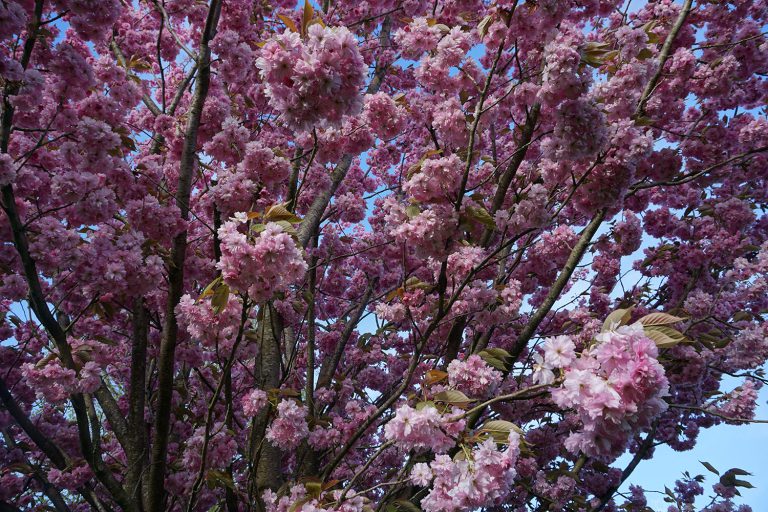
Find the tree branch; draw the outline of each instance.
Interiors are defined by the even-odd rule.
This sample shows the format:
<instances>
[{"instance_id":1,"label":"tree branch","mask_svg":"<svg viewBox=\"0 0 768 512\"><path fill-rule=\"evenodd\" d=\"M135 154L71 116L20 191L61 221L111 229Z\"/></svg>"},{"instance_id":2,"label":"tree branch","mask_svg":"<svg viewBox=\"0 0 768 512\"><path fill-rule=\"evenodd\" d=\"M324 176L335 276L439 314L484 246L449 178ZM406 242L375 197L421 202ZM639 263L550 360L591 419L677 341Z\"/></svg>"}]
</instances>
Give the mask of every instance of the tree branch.
<instances>
[{"instance_id":1,"label":"tree branch","mask_svg":"<svg viewBox=\"0 0 768 512\"><path fill-rule=\"evenodd\" d=\"M608 488L604 494L599 497L599 504L591 512L601 512L610 501L615 493L634 471L653 446L654 438L658 425L654 424L650 431L646 436L631 461L623 471L619 483Z\"/></svg>"},{"instance_id":2,"label":"tree branch","mask_svg":"<svg viewBox=\"0 0 768 512\"><path fill-rule=\"evenodd\" d=\"M24 432L56 467L61 470L65 470L71 465L71 461L65 452L61 449L35 426L13 397L4 379L0 376L0 401L19 426ZM83 498L87 502L97 510L103 509L103 507L93 491L86 487L77 488L77 491Z\"/></svg>"},{"instance_id":3,"label":"tree branch","mask_svg":"<svg viewBox=\"0 0 768 512\"><path fill-rule=\"evenodd\" d=\"M692 4L692 0L684 0L683 5L679 14L663 45L658 58L658 66L655 73L646 85L635 111L634 118L644 116L646 104L656 87L663 72L663 69L669 57L670 52L675 39L691 10Z\"/></svg>"},{"instance_id":4,"label":"tree branch","mask_svg":"<svg viewBox=\"0 0 768 512\"><path fill-rule=\"evenodd\" d=\"M308 210L298 230L298 238L302 247L306 247L310 239L319 228L325 211L333 196L349 170L355 155L344 154L331 175L331 182L328 189L318 194ZM384 62L378 61L373 76L367 88L366 94L375 94L381 86L388 67ZM379 38L383 47L388 46L391 28L391 19L388 15L383 22Z\"/></svg>"},{"instance_id":5,"label":"tree branch","mask_svg":"<svg viewBox=\"0 0 768 512\"><path fill-rule=\"evenodd\" d=\"M325 359L319 373L317 384L317 389L330 386L334 374L340 362L342 355L347 343L350 338L371 298L373 291L373 283L370 283L360 300L359 305L352 316L347 321L339 341L336 346L334 352L330 358Z\"/></svg>"},{"instance_id":6,"label":"tree branch","mask_svg":"<svg viewBox=\"0 0 768 512\"><path fill-rule=\"evenodd\" d=\"M589 224L585 227L570 254L562 270L551 287L543 302L530 318L521 332L511 352L512 361L516 360L522 352L540 324L552 308L570 279L573 273L587 249L593 237L606 215L606 209L601 209L594 215Z\"/></svg>"},{"instance_id":7,"label":"tree branch","mask_svg":"<svg viewBox=\"0 0 768 512\"><path fill-rule=\"evenodd\" d=\"M165 468L170 429L171 404L173 389L175 354L178 331L175 309L179 302L183 292L184 268L187 245L187 231L185 230L174 237L169 266L169 289L158 362L158 379L157 408L154 427L154 443L152 447L148 495L148 511L153 512L160 512L163 507ZM191 189L193 172L196 160L197 144L197 136L204 104L209 91L211 56L209 42L214 37L221 9L221 0L212 0L202 34L197 62L199 73L194 95L189 111L181 157L176 199L176 203L184 220L189 219Z\"/></svg>"}]
</instances>

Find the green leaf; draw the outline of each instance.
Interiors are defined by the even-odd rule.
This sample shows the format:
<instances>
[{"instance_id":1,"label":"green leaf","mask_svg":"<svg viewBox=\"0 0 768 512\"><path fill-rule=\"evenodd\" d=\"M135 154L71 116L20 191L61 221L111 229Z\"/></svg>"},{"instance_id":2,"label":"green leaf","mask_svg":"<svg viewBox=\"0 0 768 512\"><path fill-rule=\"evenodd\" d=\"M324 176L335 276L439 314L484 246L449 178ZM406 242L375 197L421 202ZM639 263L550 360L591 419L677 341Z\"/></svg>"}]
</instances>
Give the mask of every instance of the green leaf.
<instances>
[{"instance_id":1,"label":"green leaf","mask_svg":"<svg viewBox=\"0 0 768 512\"><path fill-rule=\"evenodd\" d=\"M421 211L418 205L412 204L408 206L407 206L405 210L406 216L410 219L412 219L420 215Z\"/></svg>"},{"instance_id":2,"label":"green leaf","mask_svg":"<svg viewBox=\"0 0 768 512\"><path fill-rule=\"evenodd\" d=\"M663 325L672 324L686 320L686 318L676 316L661 312L654 312L656 313L651 313L641 318L639 322L645 326L656 326Z\"/></svg>"},{"instance_id":3,"label":"green leaf","mask_svg":"<svg viewBox=\"0 0 768 512\"><path fill-rule=\"evenodd\" d=\"M675 346L680 343L689 342L690 340L677 330L666 326L649 326L644 329L645 335L654 341L659 348L670 348Z\"/></svg>"},{"instance_id":4,"label":"green leaf","mask_svg":"<svg viewBox=\"0 0 768 512\"><path fill-rule=\"evenodd\" d=\"M751 485L750 483L743 480L736 479L737 476L748 476L752 474L740 468L731 468L724 473L721 477L719 481L724 486L733 488L738 486L743 487L747 487L747 485Z\"/></svg>"},{"instance_id":5,"label":"green leaf","mask_svg":"<svg viewBox=\"0 0 768 512\"><path fill-rule=\"evenodd\" d=\"M444 402L452 404L462 404L471 402L472 400L463 393L457 390L449 389L436 394L434 397L435 400Z\"/></svg>"},{"instance_id":6,"label":"green leaf","mask_svg":"<svg viewBox=\"0 0 768 512\"><path fill-rule=\"evenodd\" d=\"M429 407L437 408L435 402L431 401L421 401L423 402L418 402L415 407L416 410L419 411Z\"/></svg>"},{"instance_id":7,"label":"green leaf","mask_svg":"<svg viewBox=\"0 0 768 512\"><path fill-rule=\"evenodd\" d=\"M151 70L151 65L146 61L135 55L130 58L126 64L128 68L141 72L147 71Z\"/></svg>"},{"instance_id":8,"label":"green leaf","mask_svg":"<svg viewBox=\"0 0 768 512\"><path fill-rule=\"evenodd\" d=\"M226 487L231 489L235 488L234 482L232 478L228 473L218 470L212 470L207 471L206 477L209 487L213 488L216 487Z\"/></svg>"},{"instance_id":9,"label":"green leaf","mask_svg":"<svg viewBox=\"0 0 768 512\"><path fill-rule=\"evenodd\" d=\"M418 277L412 276L405 281L404 286L405 290L417 289L426 290L430 290L434 288L434 285L421 281Z\"/></svg>"},{"instance_id":10,"label":"green leaf","mask_svg":"<svg viewBox=\"0 0 768 512\"><path fill-rule=\"evenodd\" d=\"M652 126L655 122L654 120L646 116L639 116L633 118L637 126Z\"/></svg>"},{"instance_id":11,"label":"green leaf","mask_svg":"<svg viewBox=\"0 0 768 512\"><path fill-rule=\"evenodd\" d=\"M492 349L488 349L479 352L478 355L490 366L501 371L507 371L507 366L502 358L497 356L489 351L494 349ZM508 353L506 357L510 357Z\"/></svg>"},{"instance_id":12,"label":"green leaf","mask_svg":"<svg viewBox=\"0 0 768 512\"><path fill-rule=\"evenodd\" d=\"M453 461L467 460L467 454L466 450L462 444L460 447L461 449L458 451L456 453L453 457Z\"/></svg>"},{"instance_id":13,"label":"green leaf","mask_svg":"<svg viewBox=\"0 0 768 512\"><path fill-rule=\"evenodd\" d=\"M286 220L280 220L275 222L276 224L280 225L283 229L283 231L290 235L294 237L296 237L298 234L297 230L294 227L292 223Z\"/></svg>"},{"instance_id":14,"label":"green leaf","mask_svg":"<svg viewBox=\"0 0 768 512\"><path fill-rule=\"evenodd\" d=\"M12 472L26 474L34 473L34 469L28 464L23 462L15 462L17 463L7 464L4 466L4 470L8 472Z\"/></svg>"},{"instance_id":15,"label":"green leaf","mask_svg":"<svg viewBox=\"0 0 768 512\"><path fill-rule=\"evenodd\" d=\"M229 298L230 290L228 285L223 283L216 288L214 292L211 300L211 304L213 308L214 313L218 314L225 308Z\"/></svg>"},{"instance_id":16,"label":"green leaf","mask_svg":"<svg viewBox=\"0 0 768 512\"><path fill-rule=\"evenodd\" d=\"M304 482L304 486L309 496L311 496L316 499L319 499L323 489L322 490L323 485L321 480L314 478L316 479L310 479Z\"/></svg>"},{"instance_id":17,"label":"green leaf","mask_svg":"<svg viewBox=\"0 0 768 512\"><path fill-rule=\"evenodd\" d=\"M606 332L614 329L619 326L625 325L631 317L631 312L634 307L629 307L615 310L607 316L602 327L601 332Z\"/></svg>"},{"instance_id":18,"label":"green leaf","mask_svg":"<svg viewBox=\"0 0 768 512\"><path fill-rule=\"evenodd\" d=\"M511 422L503 420L492 420L487 422L481 427L480 432L489 433L497 443L505 443L508 441L510 432L514 431L521 435L523 432L518 426Z\"/></svg>"},{"instance_id":19,"label":"green leaf","mask_svg":"<svg viewBox=\"0 0 768 512\"><path fill-rule=\"evenodd\" d=\"M340 483L341 483L338 479L333 479L328 481L323 484L323 491L326 491L331 489L335 487Z\"/></svg>"},{"instance_id":20,"label":"green leaf","mask_svg":"<svg viewBox=\"0 0 768 512\"><path fill-rule=\"evenodd\" d=\"M421 510L418 506L407 500L401 499L394 501L392 505L400 512L421 512Z\"/></svg>"},{"instance_id":21,"label":"green leaf","mask_svg":"<svg viewBox=\"0 0 768 512\"><path fill-rule=\"evenodd\" d=\"M512 357L510 353L504 349L496 347L488 349L484 351L499 359L504 360L509 359Z\"/></svg>"},{"instance_id":22,"label":"green leaf","mask_svg":"<svg viewBox=\"0 0 768 512\"><path fill-rule=\"evenodd\" d=\"M502 360L489 356L483 359L487 364L493 368L503 372L507 370L507 366Z\"/></svg>"},{"instance_id":23,"label":"green leaf","mask_svg":"<svg viewBox=\"0 0 768 512\"><path fill-rule=\"evenodd\" d=\"M211 283L209 283L203 291L198 298L199 301L213 294L214 288L221 282L222 278L221 276L217 276Z\"/></svg>"},{"instance_id":24,"label":"green leaf","mask_svg":"<svg viewBox=\"0 0 768 512\"><path fill-rule=\"evenodd\" d=\"M387 294L384 300L388 303L392 301L396 298L403 298L404 296L404 291L403 287L398 287Z\"/></svg>"},{"instance_id":25,"label":"green leaf","mask_svg":"<svg viewBox=\"0 0 768 512\"><path fill-rule=\"evenodd\" d=\"M473 207L475 206L468 206L466 209L467 216L474 220L479 222L484 225L492 229L496 229L495 220L485 208L481 206Z\"/></svg>"},{"instance_id":26,"label":"green leaf","mask_svg":"<svg viewBox=\"0 0 768 512\"><path fill-rule=\"evenodd\" d=\"M709 463L705 461L699 461L706 469L713 473L717 475L720 475L719 471L713 466Z\"/></svg>"},{"instance_id":27,"label":"green leaf","mask_svg":"<svg viewBox=\"0 0 768 512\"><path fill-rule=\"evenodd\" d=\"M100 335L97 335L93 337L102 343L103 343L110 346L117 346L118 342L114 340L104 336Z\"/></svg>"},{"instance_id":28,"label":"green leaf","mask_svg":"<svg viewBox=\"0 0 768 512\"><path fill-rule=\"evenodd\" d=\"M749 321L752 320L753 316L752 314L746 311L738 311L732 315L732 320L735 322L745 321Z\"/></svg>"},{"instance_id":29,"label":"green leaf","mask_svg":"<svg viewBox=\"0 0 768 512\"><path fill-rule=\"evenodd\" d=\"M652 30L658 25L659 21L657 18L648 22L641 27L642 30L645 31L649 39L649 42L653 44L659 43L661 41L659 36Z\"/></svg>"},{"instance_id":30,"label":"green leaf","mask_svg":"<svg viewBox=\"0 0 768 512\"><path fill-rule=\"evenodd\" d=\"M581 63L594 67L599 67L616 56L616 52L611 49L611 45L608 43L591 41L583 45L581 52Z\"/></svg>"},{"instance_id":31,"label":"green leaf","mask_svg":"<svg viewBox=\"0 0 768 512\"><path fill-rule=\"evenodd\" d=\"M302 15L302 19L301 32L302 36L306 37L308 27L310 23L314 16L314 9L309 0L305 0L304 7Z\"/></svg>"},{"instance_id":32,"label":"green leaf","mask_svg":"<svg viewBox=\"0 0 768 512\"><path fill-rule=\"evenodd\" d=\"M653 53L647 48L643 48L637 55L637 59L641 61L649 59L649 58L653 57Z\"/></svg>"},{"instance_id":33,"label":"green leaf","mask_svg":"<svg viewBox=\"0 0 768 512\"><path fill-rule=\"evenodd\" d=\"M479 23L477 27L478 28L478 32L481 38L484 38L487 33L489 27L493 20L493 15L489 14L482 19Z\"/></svg>"},{"instance_id":34,"label":"green leaf","mask_svg":"<svg viewBox=\"0 0 768 512\"><path fill-rule=\"evenodd\" d=\"M301 218L300 218L286 209L284 205L274 205L269 207L264 216L264 220L269 222L286 221L292 224L295 224L301 222Z\"/></svg>"},{"instance_id":35,"label":"green leaf","mask_svg":"<svg viewBox=\"0 0 768 512\"><path fill-rule=\"evenodd\" d=\"M436 149L425 151L421 157L418 162L410 166L406 173L406 177L409 179L415 174L421 171L422 164L429 158L436 155L442 154L442 150Z\"/></svg>"},{"instance_id":36,"label":"green leaf","mask_svg":"<svg viewBox=\"0 0 768 512\"><path fill-rule=\"evenodd\" d=\"M299 31L294 21L290 18L284 15L280 14L276 15L285 25L291 32L298 33Z\"/></svg>"},{"instance_id":37,"label":"green leaf","mask_svg":"<svg viewBox=\"0 0 768 512\"><path fill-rule=\"evenodd\" d=\"M315 499L311 496L306 496L298 500L289 507L288 512L296 512L296 511L301 509L303 505Z\"/></svg>"},{"instance_id":38,"label":"green leaf","mask_svg":"<svg viewBox=\"0 0 768 512\"><path fill-rule=\"evenodd\" d=\"M121 135L121 141L123 146L132 151L136 151L137 148L135 144L134 140L126 135Z\"/></svg>"},{"instance_id":39,"label":"green leaf","mask_svg":"<svg viewBox=\"0 0 768 512\"><path fill-rule=\"evenodd\" d=\"M425 381L426 385L431 385L443 381L448 378L448 373L437 369L434 369L427 371L425 377Z\"/></svg>"}]
</instances>

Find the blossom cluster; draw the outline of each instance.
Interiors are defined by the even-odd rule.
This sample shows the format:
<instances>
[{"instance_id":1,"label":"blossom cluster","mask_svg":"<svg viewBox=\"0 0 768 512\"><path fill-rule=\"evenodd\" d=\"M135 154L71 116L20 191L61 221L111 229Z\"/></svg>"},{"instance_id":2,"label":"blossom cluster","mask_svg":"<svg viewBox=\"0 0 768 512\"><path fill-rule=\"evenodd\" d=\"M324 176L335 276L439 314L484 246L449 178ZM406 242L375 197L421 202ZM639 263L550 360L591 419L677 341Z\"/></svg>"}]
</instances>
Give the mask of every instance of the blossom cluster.
<instances>
[{"instance_id":1,"label":"blossom cluster","mask_svg":"<svg viewBox=\"0 0 768 512\"><path fill-rule=\"evenodd\" d=\"M252 243L246 234L239 231L242 224L237 218L224 223L219 231L221 242L222 257L219 264L224 282L236 290L247 292L253 300L260 302L270 299L275 293L285 291L292 285L303 279L307 265L291 236L285 232L282 226L273 222L268 223Z\"/></svg>"},{"instance_id":2,"label":"blossom cluster","mask_svg":"<svg viewBox=\"0 0 768 512\"><path fill-rule=\"evenodd\" d=\"M369 503L365 497L351 492L346 495L344 500L340 501L343 491L339 490L330 491L320 496L308 495L306 485L293 485L286 494L280 496L271 490L266 490L262 497L268 512L362 512Z\"/></svg>"},{"instance_id":3,"label":"blossom cluster","mask_svg":"<svg viewBox=\"0 0 768 512\"><path fill-rule=\"evenodd\" d=\"M338 125L344 116L358 113L362 107L362 92L367 70L359 51L354 35L345 27L325 27L314 23L309 27L307 41L302 41L298 33L287 31L268 42L262 49L261 54L256 62L265 84L265 91L275 109L279 111L288 125L297 130L309 130L317 124Z\"/></svg>"},{"instance_id":4,"label":"blossom cluster","mask_svg":"<svg viewBox=\"0 0 768 512\"><path fill-rule=\"evenodd\" d=\"M386 139L397 136L405 126L405 114L390 96L384 93L378 93L365 96L365 103L363 112L363 116L367 123L377 136Z\"/></svg>"},{"instance_id":5,"label":"blossom cluster","mask_svg":"<svg viewBox=\"0 0 768 512\"><path fill-rule=\"evenodd\" d=\"M450 386L474 397L481 397L486 396L494 392L502 380L502 373L489 366L479 355L471 355L464 360L454 360L449 364L447 369L449 382Z\"/></svg>"},{"instance_id":6,"label":"blossom cluster","mask_svg":"<svg viewBox=\"0 0 768 512\"><path fill-rule=\"evenodd\" d=\"M546 340L543 346L544 350L543 356L538 352L534 354L534 372L532 377L535 383L540 384L552 384L555 380L554 370L569 367L576 357L575 350L575 346L572 340L566 336L556 336Z\"/></svg>"},{"instance_id":7,"label":"blossom cluster","mask_svg":"<svg viewBox=\"0 0 768 512\"><path fill-rule=\"evenodd\" d=\"M429 159L423 162L420 167L403 186L403 190L408 193L419 202L444 202L454 197L456 193L457 186L460 181L463 168L462 163L456 154L436 159Z\"/></svg>"},{"instance_id":8,"label":"blossom cluster","mask_svg":"<svg viewBox=\"0 0 768 512\"><path fill-rule=\"evenodd\" d=\"M706 428L757 420L768 347L768 203L767 2L691 2L605 0L306 0L163 0L0 0L0 85L3 97L0 159L0 508L74 510L202 510L258 508L270 512L444 511L621 509L622 452L650 445L690 450ZM689 479L671 487L679 509L694 509L704 500L701 483ZM727 475L706 512L737 510ZM602 325L610 311L629 305L643 326ZM626 509L636 512L649 505L642 490L630 487Z\"/></svg>"},{"instance_id":9,"label":"blossom cluster","mask_svg":"<svg viewBox=\"0 0 768 512\"><path fill-rule=\"evenodd\" d=\"M631 436L640 430L649 426L652 420L668 407L662 398L668 394L669 386L664 370L657 360L658 350L654 341L645 335L642 325L638 323L597 334L595 345L574 358L573 348L559 337L546 344L544 364L564 369L563 385L552 389L552 400L560 407L574 409L582 425L582 430L571 434L565 444L570 451L576 453L580 451L589 456L609 458L617 456L623 451Z\"/></svg>"},{"instance_id":10,"label":"blossom cluster","mask_svg":"<svg viewBox=\"0 0 768 512\"><path fill-rule=\"evenodd\" d=\"M243 412L246 417L254 417L268 402L267 394L262 389L255 389L244 396L242 400L242 404Z\"/></svg>"},{"instance_id":11,"label":"blossom cluster","mask_svg":"<svg viewBox=\"0 0 768 512\"><path fill-rule=\"evenodd\" d=\"M288 159L277 156L271 149L264 147L259 141L252 141L244 144L242 158L236 166L222 171L214 191L214 195L217 205L224 214L231 214L235 212L248 211L253 209L259 197L260 188L274 189L279 184L288 177L290 171Z\"/></svg>"},{"instance_id":12,"label":"blossom cluster","mask_svg":"<svg viewBox=\"0 0 768 512\"><path fill-rule=\"evenodd\" d=\"M282 400L277 407L277 416L271 424L266 433L266 439L276 446L284 450L288 450L296 448L309 434L309 430L306 419L307 413L307 408L292 400Z\"/></svg>"},{"instance_id":13,"label":"blossom cluster","mask_svg":"<svg viewBox=\"0 0 768 512\"><path fill-rule=\"evenodd\" d=\"M398 407L394 418L386 424L384 432L387 439L392 440L399 446L406 450L415 450L419 451L430 450L436 453L444 453L456 444L455 437L464 430L466 422L455 418L450 414L441 414L434 406L429 405L419 408L413 408L405 404Z\"/></svg>"},{"instance_id":14,"label":"blossom cluster","mask_svg":"<svg viewBox=\"0 0 768 512\"><path fill-rule=\"evenodd\" d=\"M506 449L500 450L492 438L487 439L474 448L467 457L455 460L446 455L437 455L434 461L429 464L429 470L434 477L429 494L421 502L425 512L454 512L475 509L499 504L508 494L516 475L515 465L520 452L520 438L516 432L510 432ZM414 467L412 478L421 485L430 476L425 467Z\"/></svg>"}]
</instances>

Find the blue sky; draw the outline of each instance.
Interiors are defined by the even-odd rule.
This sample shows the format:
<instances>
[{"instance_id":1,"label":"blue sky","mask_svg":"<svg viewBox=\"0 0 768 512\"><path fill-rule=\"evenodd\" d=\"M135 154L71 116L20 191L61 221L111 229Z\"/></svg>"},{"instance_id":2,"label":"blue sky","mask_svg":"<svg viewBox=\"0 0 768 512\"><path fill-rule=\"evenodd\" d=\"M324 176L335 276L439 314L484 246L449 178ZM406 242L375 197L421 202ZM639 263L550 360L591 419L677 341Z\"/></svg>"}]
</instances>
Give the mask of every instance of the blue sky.
<instances>
[{"instance_id":1,"label":"blue sky","mask_svg":"<svg viewBox=\"0 0 768 512\"><path fill-rule=\"evenodd\" d=\"M644 489L663 491L665 485L672 488L675 480L681 477L683 471L689 471L692 475L701 474L706 475L705 496L711 496L711 485L717 482L717 477L705 469L699 461L709 462L722 473L728 469L737 467L753 473L751 477L745 477L757 488L751 489L741 489L742 498L736 500L751 506L754 512L763 512L768 510L768 462L766 458L768 443L768 424L752 424L743 426L722 425L701 431L696 448L686 452L675 452L667 446L658 447L654 459L642 462L621 490L626 490L630 484L641 485ZM768 388L762 388L760 395L760 403L756 416L760 419L768 419ZM649 506L657 510L666 510L666 505L663 501L663 495L648 493ZM626 464L632 457L624 456L620 460ZM706 504L702 498L697 504Z\"/></svg>"},{"instance_id":2,"label":"blue sky","mask_svg":"<svg viewBox=\"0 0 768 512\"><path fill-rule=\"evenodd\" d=\"M621 488L620 492L628 491L629 485L638 485L651 492L647 493L648 503L656 512L665 511L669 505L663 501L664 486L673 488L676 480L682 477L683 472L687 471L692 475L703 474L707 479L703 485L705 493L697 503L700 507L708 504L712 485L717 482L717 477L708 471L699 461L707 461L722 473L731 468L738 467L753 474L745 479L754 485L755 489L741 489L742 497L734 500L751 506L754 512L768 511L768 462L766 458L768 443L768 424L730 425L723 424L701 431L696 446L690 451L678 452L665 445L657 447L654 457L641 463ZM643 257L643 249L659 244L659 240L647 236L636 252L622 259L622 280L628 290L642 276L632 269L632 264ZM768 386L760 391L756 419L768 420ZM570 302L585 289L588 283L579 282L559 300L553 309ZM721 389L729 391L741 384L742 380L726 376ZM632 454L625 454L615 463L615 467L624 468L632 458ZM618 297L623 292L618 284L611 295ZM608 232L608 226L604 224L598 232L598 236ZM591 258L585 257L581 264L588 264Z\"/></svg>"}]
</instances>

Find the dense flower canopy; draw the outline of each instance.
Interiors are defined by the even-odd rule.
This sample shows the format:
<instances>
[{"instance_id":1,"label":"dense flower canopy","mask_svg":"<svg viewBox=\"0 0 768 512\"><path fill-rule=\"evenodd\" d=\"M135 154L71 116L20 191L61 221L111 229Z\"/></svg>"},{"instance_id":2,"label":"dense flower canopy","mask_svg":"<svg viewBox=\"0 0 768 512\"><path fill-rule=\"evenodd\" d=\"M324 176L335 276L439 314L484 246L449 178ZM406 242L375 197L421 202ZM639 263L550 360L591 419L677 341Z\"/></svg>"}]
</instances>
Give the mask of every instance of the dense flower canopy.
<instances>
[{"instance_id":1,"label":"dense flower canopy","mask_svg":"<svg viewBox=\"0 0 768 512\"><path fill-rule=\"evenodd\" d=\"M659 445L691 450L702 428L752 421L768 352L768 182L768 3L764 0L324 0L0 0L0 188L0 510L103 511L413 512L649 510L643 488L616 491ZM671 511L689 511L703 493L707 512L743 510L734 501L745 471L732 468L707 492L694 473L671 485L666 497Z\"/></svg>"}]
</instances>

